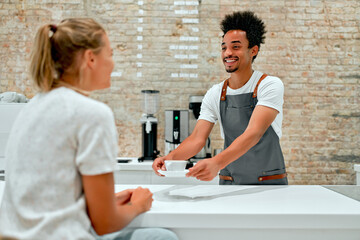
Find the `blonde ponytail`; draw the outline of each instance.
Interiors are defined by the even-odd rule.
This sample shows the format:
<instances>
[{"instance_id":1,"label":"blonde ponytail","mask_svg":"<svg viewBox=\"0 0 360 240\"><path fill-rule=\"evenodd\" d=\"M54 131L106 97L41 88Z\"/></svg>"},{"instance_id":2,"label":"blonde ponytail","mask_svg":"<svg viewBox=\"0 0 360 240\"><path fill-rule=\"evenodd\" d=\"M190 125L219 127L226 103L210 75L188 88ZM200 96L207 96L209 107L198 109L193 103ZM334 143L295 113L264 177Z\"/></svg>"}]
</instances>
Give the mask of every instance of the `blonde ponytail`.
<instances>
[{"instance_id":1,"label":"blonde ponytail","mask_svg":"<svg viewBox=\"0 0 360 240\"><path fill-rule=\"evenodd\" d=\"M51 90L55 77L55 73L54 62L52 58L51 49L50 33L51 25L45 25L39 29L36 35L34 45L31 56L30 70L31 76L34 81L35 85L41 90L45 92Z\"/></svg>"}]
</instances>

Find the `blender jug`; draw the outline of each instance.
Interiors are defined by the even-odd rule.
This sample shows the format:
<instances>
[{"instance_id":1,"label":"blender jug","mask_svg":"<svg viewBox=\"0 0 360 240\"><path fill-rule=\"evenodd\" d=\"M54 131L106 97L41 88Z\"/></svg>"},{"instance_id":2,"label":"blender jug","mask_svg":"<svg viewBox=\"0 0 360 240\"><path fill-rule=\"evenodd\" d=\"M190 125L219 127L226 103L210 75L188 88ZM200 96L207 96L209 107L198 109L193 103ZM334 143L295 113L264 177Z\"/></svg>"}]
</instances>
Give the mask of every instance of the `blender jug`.
<instances>
[{"instance_id":1,"label":"blender jug","mask_svg":"<svg viewBox=\"0 0 360 240\"><path fill-rule=\"evenodd\" d=\"M158 122L154 114L158 112L159 108L159 90L142 90L142 95L143 105L142 103L143 113L140 121L142 124L142 156L138 159L139 161L150 160L154 160L158 156L159 152L157 149L157 124Z\"/></svg>"}]
</instances>

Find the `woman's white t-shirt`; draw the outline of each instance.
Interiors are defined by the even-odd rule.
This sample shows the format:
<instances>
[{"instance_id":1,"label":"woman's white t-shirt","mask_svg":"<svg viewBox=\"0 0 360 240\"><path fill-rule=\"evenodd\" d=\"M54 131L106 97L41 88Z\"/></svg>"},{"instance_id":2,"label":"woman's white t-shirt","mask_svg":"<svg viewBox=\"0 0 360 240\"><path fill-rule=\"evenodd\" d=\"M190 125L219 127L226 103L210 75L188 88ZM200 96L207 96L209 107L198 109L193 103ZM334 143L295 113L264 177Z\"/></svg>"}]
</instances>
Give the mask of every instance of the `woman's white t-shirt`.
<instances>
[{"instance_id":1,"label":"woman's white t-shirt","mask_svg":"<svg viewBox=\"0 0 360 240\"><path fill-rule=\"evenodd\" d=\"M46 93L37 94L24 108L19 114L12 128L7 145L6 155L6 178L4 195L0 211L0 235L11 236L17 239L94 239L90 232L91 224L86 211L86 206L81 177L83 175L95 175L112 172L115 168L117 152L117 134L113 114L110 108L104 104L84 96L70 89L62 87Z\"/></svg>"},{"instance_id":2,"label":"woman's white t-shirt","mask_svg":"<svg viewBox=\"0 0 360 240\"><path fill-rule=\"evenodd\" d=\"M283 104L284 86L282 82L279 78L272 76L268 76L262 80L258 87L258 91L257 98L258 100L257 105L266 106L275 109L279 112L275 119L271 125L276 133L280 140L282 134ZM225 80L220 83L213 85L207 92L202 102L200 115L198 120L202 119L214 123L219 120L221 132L221 136L224 137L220 113L220 98L223 85ZM227 87L227 95L236 95L250 93L254 92L254 90L258 81L264 73L258 71L254 71L250 79L245 85L238 89L232 89L229 87Z\"/></svg>"}]
</instances>

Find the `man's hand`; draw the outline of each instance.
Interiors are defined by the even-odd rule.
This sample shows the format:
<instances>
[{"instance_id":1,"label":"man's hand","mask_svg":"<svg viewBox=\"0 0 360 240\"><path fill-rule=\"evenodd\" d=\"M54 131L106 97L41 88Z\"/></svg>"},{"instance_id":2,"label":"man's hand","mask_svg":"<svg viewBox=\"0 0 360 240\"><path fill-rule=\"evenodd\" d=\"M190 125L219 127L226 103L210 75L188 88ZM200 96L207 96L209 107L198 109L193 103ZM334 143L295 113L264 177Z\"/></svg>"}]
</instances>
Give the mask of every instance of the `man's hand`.
<instances>
[{"instance_id":1,"label":"man's hand","mask_svg":"<svg viewBox=\"0 0 360 240\"><path fill-rule=\"evenodd\" d=\"M195 164L195 166L189 169L189 173L186 174L187 177L194 177L200 180L205 181L210 181L214 179L218 174L219 170L220 172L220 167L216 160L212 158L208 158L210 159L205 159L200 161Z\"/></svg>"},{"instance_id":2,"label":"man's hand","mask_svg":"<svg viewBox=\"0 0 360 240\"><path fill-rule=\"evenodd\" d=\"M214 125L214 123L204 120L198 120L194 129L190 136L185 139L176 149L170 152L167 156L156 158L153 163L152 167L155 173L159 176L165 176L157 172L159 170L166 171L164 160L185 160L190 158L195 155L203 148L210 133Z\"/></svg>"},{"instance_id":3,"label":"man's hand","mask_svg":"<svg viewBox=\"0 0 360 240\"><path fill-rule=\"evenodd\" d=\"M160 157L155 159L153 163L152 167L156 175L161 176L165 176L161 174L157 171L159 170L163 170L164 171L166 170L164 161L167 160L165 155L164 157Z\"/></svg>"}]
</instances>

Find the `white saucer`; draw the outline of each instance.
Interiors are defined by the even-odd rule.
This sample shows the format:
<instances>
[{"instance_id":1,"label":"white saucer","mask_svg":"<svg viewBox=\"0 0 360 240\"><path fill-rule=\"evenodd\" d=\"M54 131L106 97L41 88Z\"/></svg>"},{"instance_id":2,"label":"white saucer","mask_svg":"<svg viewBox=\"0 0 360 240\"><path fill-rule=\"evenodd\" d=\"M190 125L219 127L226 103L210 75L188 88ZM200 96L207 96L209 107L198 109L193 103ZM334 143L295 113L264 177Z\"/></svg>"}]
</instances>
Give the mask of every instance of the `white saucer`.
<instances>
[{"instance_id":1,"label":"white saucer","mask_svg":"<svg viewBox=\"0 0 360 240\"><path fill-rule=\"evenodd\" d=\"M190 170L178 171L168 171L158 170L158 172L166 177L185 177L185 176L189 171Z\"/></svg>"}]
</instances>

